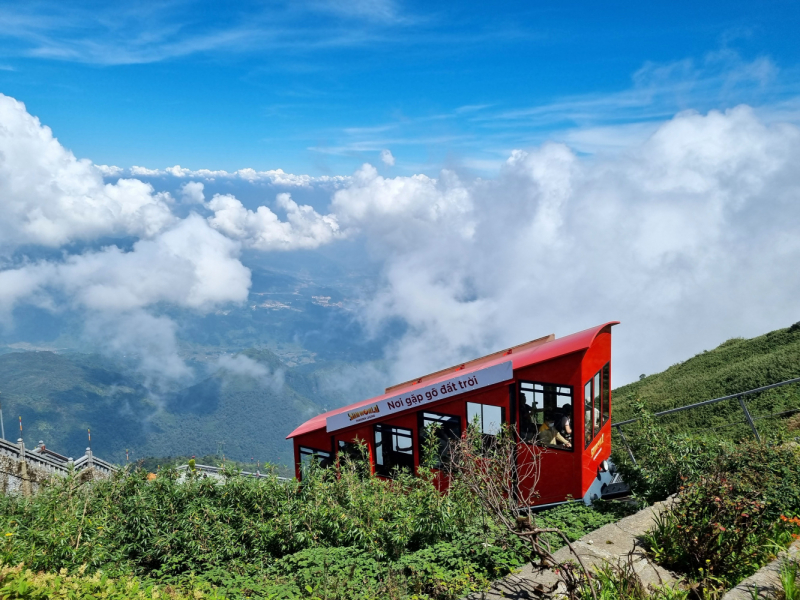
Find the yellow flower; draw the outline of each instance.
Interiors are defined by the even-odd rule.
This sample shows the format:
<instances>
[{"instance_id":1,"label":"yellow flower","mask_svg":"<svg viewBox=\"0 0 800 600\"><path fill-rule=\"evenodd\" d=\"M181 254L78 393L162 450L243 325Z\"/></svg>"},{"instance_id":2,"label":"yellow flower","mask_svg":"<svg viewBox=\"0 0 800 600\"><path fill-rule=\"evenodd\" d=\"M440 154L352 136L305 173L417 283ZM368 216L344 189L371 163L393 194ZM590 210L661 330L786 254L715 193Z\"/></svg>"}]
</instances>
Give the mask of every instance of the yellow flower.
<instances>
[{"instance_id":1,"label":"yellow flower","mask_svg":"<svg viewBox=\"0 0 800 600\"><path fill-rule=\"evenodd\" d=\"M6 533L6 535L5 533L6 537L15 535L12 533Z\"/></svg>"}]
</instances>

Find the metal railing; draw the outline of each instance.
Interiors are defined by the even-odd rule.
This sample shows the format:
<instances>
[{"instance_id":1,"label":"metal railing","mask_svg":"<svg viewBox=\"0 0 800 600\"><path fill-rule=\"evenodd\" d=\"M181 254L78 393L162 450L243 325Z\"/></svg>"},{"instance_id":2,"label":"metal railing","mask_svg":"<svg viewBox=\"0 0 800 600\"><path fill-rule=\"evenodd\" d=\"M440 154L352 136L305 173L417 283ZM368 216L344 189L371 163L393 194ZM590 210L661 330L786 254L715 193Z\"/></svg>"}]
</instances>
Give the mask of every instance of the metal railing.
<instances>
[{"instance_id":1,"label":"metal railing","mask_svg":"<svg viewBox=\"0 0 800 600\"><path fill-rule=\"evenodd\" d=\"M796 383L800 383L800 377L789 380L709 400L663 411L653 413L652 417L659 417L683 411L697 408L737 398L743 413L746 422L752 431L756 439L760 442L761 438L754 421L781 415L800 412L799 408L754 418L753 418L744 400L745 396ZM638 464L621 427L641 420L642 416L616 423L612 423L624 444L634 465Z\"/></svg>"}]
</instances>

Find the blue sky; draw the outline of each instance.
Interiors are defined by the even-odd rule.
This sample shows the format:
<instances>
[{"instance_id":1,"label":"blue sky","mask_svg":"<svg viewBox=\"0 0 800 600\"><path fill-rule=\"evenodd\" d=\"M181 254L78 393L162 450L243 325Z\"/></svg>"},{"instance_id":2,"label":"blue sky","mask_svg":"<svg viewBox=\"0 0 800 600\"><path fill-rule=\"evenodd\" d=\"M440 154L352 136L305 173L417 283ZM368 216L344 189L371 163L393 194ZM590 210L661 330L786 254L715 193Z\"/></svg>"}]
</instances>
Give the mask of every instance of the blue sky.
<instances>
[{"instance_id":1,"label":"blue sky","mask_svg":"<svg viewBox=\"0 0 800 600\"><path fill-rule=\"evenodd\" d=\"M207 3L178 0L142 3L0 2L0 336L13 329L20 309L76 315L77 338L112 356L139 356L147 377L186 383L183 317L278 311L254 290L255 274L275 269L340 284L343 305L324 308L383 347L392 383L550 333L562 335L618 318L623 323L615 337L616 382L630 381L736 336L753 336L797 322L800 291L800 55L798 2L540 3L417 3L398 0ZM219 327L236 335L235 319Z\"/></svg>"},{"instance_id":2,"label":"blue sky","mask_svg":"<svg viewBox=\"0 0 800 600\"><path fill-rule=\"evenodd\" d=\"M0 92L20 100L75 154L101 164L161 168L177 164L194 169L275 169L315 175L352 173L364 161L380 165L379 152L388 148L397 159L389 174L436 173L443 165L490 174L514 149L535 146L548 139L564 140L579 152L599 152L647 135L661 122L683 109L723 109L745 102L767 114L795 115L796 108L800 13L796 2L721 2L421 3L386 0L319 1L308 2L223 3L171 1L122 6L117 3L3 2L0 7Z\"/></svg>"}]
</instances>

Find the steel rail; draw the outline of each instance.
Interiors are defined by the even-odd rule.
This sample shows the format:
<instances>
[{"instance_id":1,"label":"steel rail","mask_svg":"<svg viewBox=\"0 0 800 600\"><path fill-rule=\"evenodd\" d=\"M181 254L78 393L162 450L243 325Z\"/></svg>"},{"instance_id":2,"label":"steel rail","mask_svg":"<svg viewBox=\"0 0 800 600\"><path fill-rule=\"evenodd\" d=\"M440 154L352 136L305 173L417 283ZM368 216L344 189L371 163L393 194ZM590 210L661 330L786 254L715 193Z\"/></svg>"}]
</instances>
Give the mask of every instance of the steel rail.
<instances>
[{"instance_id":1,"label":"steel rail","mask_svg":"<svg viewBox=\"0 0 800 600\"><path fill-rule=\"evenodd\" d=\"M800 378L795 378L789 380L761 387L748 391L736 393L726 396L705 401L659 412L653 413L652 417L658 417L715 403L757 393L771 389L800 382ZM636 418L614 423L612 423L613 428L639 421L643 417Z\"/></svg>"}]
</instances>

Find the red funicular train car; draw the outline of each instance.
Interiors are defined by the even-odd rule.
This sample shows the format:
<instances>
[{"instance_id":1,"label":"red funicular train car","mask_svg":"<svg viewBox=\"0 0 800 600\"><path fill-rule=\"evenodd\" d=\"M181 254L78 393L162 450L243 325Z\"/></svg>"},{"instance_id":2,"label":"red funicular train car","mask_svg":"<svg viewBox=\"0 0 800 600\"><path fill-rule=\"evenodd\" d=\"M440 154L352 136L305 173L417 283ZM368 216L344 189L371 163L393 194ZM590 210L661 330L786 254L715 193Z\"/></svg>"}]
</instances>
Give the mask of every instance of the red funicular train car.
<instances>
[{"instance_id":1,"label":"red funicular train car","mask_svg":"<svg viewBox=\"0 0 800 600\"><path fill-rule=\"evenodd\" d=\"M560 502L570 497L588 502L601 496L614 477L608 470L611 442L611 327L619 322L610 322L561 338L551 335L386 389L386 394L316 416L298 427L287 437L293 439L297 478L302 478L302 463L315 458L324 465L332 463L337 453L352 452L356 440L367 443L374 473L389 477L396 466L414 471L419 465L422 435L428 425L438 422L437 434L443 439L460 436L466 424L476 422L484 435L493 435L504 422L515 427L523 441L547 446L548 451L542 454L537 503L543 505Z\"/></svg>"}]
</instances>

